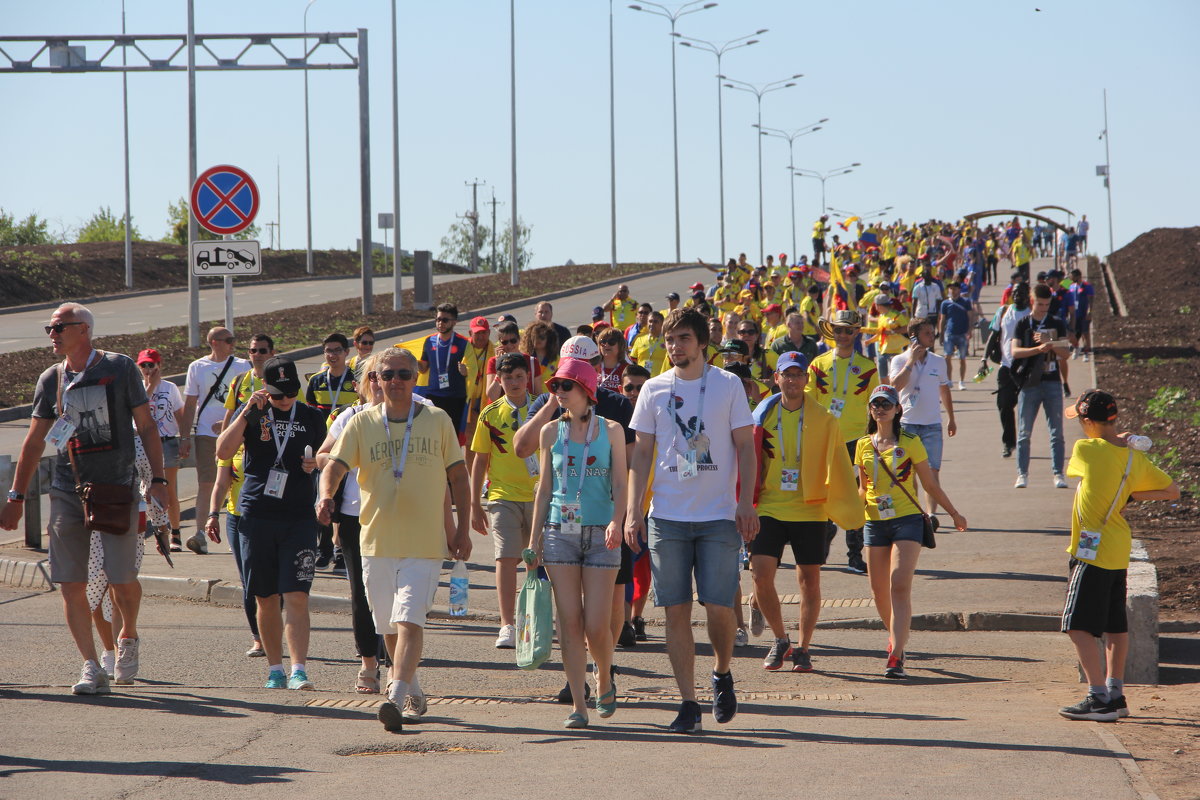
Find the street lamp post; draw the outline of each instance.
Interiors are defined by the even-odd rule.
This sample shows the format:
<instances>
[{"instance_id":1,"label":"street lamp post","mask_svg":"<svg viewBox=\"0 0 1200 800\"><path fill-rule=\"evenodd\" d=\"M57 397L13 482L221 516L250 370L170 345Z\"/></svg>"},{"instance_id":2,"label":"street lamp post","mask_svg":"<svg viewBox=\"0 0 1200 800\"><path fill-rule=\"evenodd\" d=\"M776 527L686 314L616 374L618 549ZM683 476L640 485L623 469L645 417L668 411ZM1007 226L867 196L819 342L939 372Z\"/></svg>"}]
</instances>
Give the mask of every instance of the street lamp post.
<instances>
[{"instance_id":1,"label":"street lamp post","mask_svg":"<svg viewBox=\"0 0 1200 800\"><path fill-rule=\"evenodd\" d=\"M613 0L609 0L609 61L610 105L610 221L611 255L610 269L615 270L617 263L616 185L615 130L615 68Z\"/></svg>"},{"instance_id":2,"label":"street lamp post","mask_svg":"<svg viewBox=\"0 0 1200 800\"><path fill-rule=\"evenodd\" d=\"M303 14L304 50L305 69L303 73L304 85L305 146L306 229L306 274L314 274L312 239L311 185L310 139L308 73L307 64L309 52L309 45L307 37L307 16L310 9L317 0L308 0ZM363 242L362 247L366 248L370 247L370 242Z\"/></svg>"},{"instance_id":3,"label":"street lamp post","mask_svg":"<svg viewBox=\"0 0 1200 800\"><path fill-rule=\"evenodd\" d=\"M517 202L517 141L515 48L515 0L510 0L510 108L511 130L511 220L510 253L510 264L511 286L519 286L518 256L519 252L519 237Z\"/></svg>"},{"instance_id":4,"label":"street lamp post","mask_svg":"<svg viewBox=\"0 0 1200 800\"><path fill-rule=\"evenodd\" d=\"M393 243L393 311L402 311L402 276L399 172L398 77L398 42L396 0L391 0L392 66L392 77L393 169L393 224L395 232ZM384 257L386 262L386 251Z\"/></svg>"},{"instance_id":5,"label":"street lamp post","mask_svg":"<svg viewBox=\"0 0 1200 800\"><path fill-rule=\"evenodd\" d=\"M822 173L814 170L792 167L791 171L794 176L807 177L818 179L821 183L821 196L822 216L826 213L825 183L828 179L853 172L853 168L861 166L861 162L856 162Z\"/></svg>"},{"instance_id":6,"label":"street lamp post","mask_svg":"<svg viewBox=\"0 0 1200 800\"><path fill-rule=\"evenodd\" d=\"M748 92L755 95L757 103L757 120L756 127L761 128L762 117L761 113L763 96L767 93L795 86L795 80L801 78L803 74L794 74L789 78L771 82L757 86L753 84L725 77L724 87ZM759 265L765 262L765 253L763 223L763 185L761 136L757 136L758 176L759 237L760 249Z\"/></svg>"},{"instance_id":7,"label":"street lamp post","mask_svg":"<svg viewBox=\"0 0 1200 800\"><path fill-rule=\"evenodd\" d=\"M674 184L675 226L675 249L676 263L681 262L680 205L677 103L676 78L676 60L674 39L672 38L671 47L673 140ZM630 9L660 16L669 20L673 38L677 20L683 16L714 7L718 4L701 0L692 0L672 10L661 4L651 2L629 5Z\"/></svg>"},{"instance_id":8,"label":"street lamp post","mask_svg":"<svg viewBox=\"0 0 1200 800\"><path fill-rule=\"evenodd\" d=\"M828 122L829 118L824 118L790 132L766 127L759 127L760 134L764 136L773 136L787 140L789 148L789 170L794 169L794 143L797 138L821 130L824 123ZM792 254L794 258L797 252L795 199L794 192L794 181L789 174L790 207L791 211L792 245Z\"/></svg>"},{"instance_id":9,"label":"street lamp post","mask_svg":"<svg viewBox=\"0 0 1200 800\"><path fill-rule=\"evenodd\" d=\"M720 44L675 34L680 40L680 46L704 50L715 55L717 60L718 134L720 240L720 252L719 264L725 264L726 254L724 199L723 145L723 108L721 87L722 75L722 58L725 53L738 48L756 44L759 40L751 37L763 35L769 29L760 29L753 34L743 36Z\"/></svg>"},{"instance_id":10,"label":"street lamp post","mask_svg":"<svg viewBox=\"0 0 1200 800\"><path fill-rule=\"evenodd\" d=\"M125 203L124 226L125 285L126 289L133 289L132 239L131 227L130 194L129 139L127 72L122 72L122 79L124 148L124 197ZM122 36L126 33L125 1L121 2L121 14ZM122 65L126 66L126 48L122 46Z\"/></svg>"},{"instance_id":11,"label":"street lamp post","mask_svg":"<svg viewBox=\"0 0 1200 800\"><path fill-rule=\"evenodd\" d=\"M847 218L856 216L864 220L886 216L887 212L893 210L893 205L866 212L859 212L851 211L829 207L828 210L838 216Z\"/></svg>"}]
</instances>

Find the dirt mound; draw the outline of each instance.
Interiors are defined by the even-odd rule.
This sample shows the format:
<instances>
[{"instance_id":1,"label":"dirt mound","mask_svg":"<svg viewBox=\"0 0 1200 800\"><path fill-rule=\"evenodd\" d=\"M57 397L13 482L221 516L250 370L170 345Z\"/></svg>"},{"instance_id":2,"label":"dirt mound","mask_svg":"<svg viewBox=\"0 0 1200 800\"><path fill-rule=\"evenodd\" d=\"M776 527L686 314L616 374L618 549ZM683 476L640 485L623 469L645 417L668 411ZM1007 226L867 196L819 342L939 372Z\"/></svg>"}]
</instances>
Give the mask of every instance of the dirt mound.
<instances>
[{"instance_id":1,"label":"dirt mound","mask_svg":"<svg viewBox=\"0 0 1200 800\"><path fill-rule=\"evenodd\" d=\"M1124 350L1152 346L1191 349L1194 353L1200 342L1200 227L1185 228L1157 228L1141 235L1112 255L1110 266L1129 315L1105 323L1104 345Z\"/></svg>"}]
</instances>

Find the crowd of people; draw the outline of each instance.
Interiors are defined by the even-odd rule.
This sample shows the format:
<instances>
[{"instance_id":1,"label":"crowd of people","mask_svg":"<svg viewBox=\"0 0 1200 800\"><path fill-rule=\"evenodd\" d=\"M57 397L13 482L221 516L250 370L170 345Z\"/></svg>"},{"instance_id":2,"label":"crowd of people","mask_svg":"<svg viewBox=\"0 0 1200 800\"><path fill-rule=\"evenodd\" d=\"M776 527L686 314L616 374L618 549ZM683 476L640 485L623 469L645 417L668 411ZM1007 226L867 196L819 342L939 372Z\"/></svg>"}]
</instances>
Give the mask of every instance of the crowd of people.
<instances>
[{"instance_id":1,"label":"crowd of people","mask_svg":"<svg viewBox=\"0 0 1200 800\"><path fill-rule=\"evenodd\" d=\"M1031 289L1028 266L1043 244L1030 227L978 228L969 222L884 225L850 221L827 243L827 217L814 225L814 256L751 266L744 256L715 267L716 282L667 294L663 307L635 300L624 284L573 331L555 321L553 305L539 302L531 319L473 317L462 336L455 304L437 305L432 334L378 350L370 327L324 338L324 367L304 377L267 334L251 336L246 359L234 355L236 339L225 327L209 331L210 353L189 366L183 392L161 376L161 355L150 347L133 358L94 349L92 312L71 302L56 310L46 330L59 362L38 380L32 419L0 523L11 530L20 519L25 488L46 444L57 451L49 522L52 578L63 590L68 627L85 664L75 694L104 693L138 675L138 566L147 527L166 556L185 547L199 555L227 535L243 585L251 657L265 658L268 688L310 689L308 595L317 569L343 569L349 581L358 693L386 695L378 717L390 732L422 717L428 705L419 680L424 631L445 560L472 557L472 531L492 538L499 620L495 648L515 648L518 566L544 570L553 587L566 682L557 699L573 707L563 725L580 729L617 711L615 650L647 639L645 604L663 608L667 652L682 701L669 730L689 734L703 725L694 675L693 596L702 604L713 655L711 709L716 723L730 722L738 710L731 665L735 648L771 629L765 670L813 671L810 648L821 606L820 577L839 527L845 532L847 569L865 576L887 633L881 673L904 680L916 565L941 509L960 532L968 523L939 483L944 437L957 435L952 391L964 389L967 357L981 351L980 380L995 362L1005 458L1017 449L1018 489L1027 486L1030 436L1040 409L1049 425L1055 486L1080 477L1072 517L1070 592L1062 626L1078 649L1091 688L1087 700L1060 712L1071 719L1115 719L1123 713L1124 575L1131 533L1120 514L1123 500L1177 497L1178 488L1115 430L1116 401L1092 389L1066 411L1079 418L1085 435L1066 464L1062 424L1070 358L1089 356L1092 289L1080 272L1039 274ZM801 597L794 642L784 619L775 579L790 547ZM197 532L182 542L176 475L190 463L197 469ZM1012 280L988 326L978 299L1003 257L1012 264ZM1102 664L1091 641L1107 633L1110 658ZM752 572L752 595L742 598L742 565ZM972 336L982 326L992 333L985 344Z\"/></svg>"}]
</instances>

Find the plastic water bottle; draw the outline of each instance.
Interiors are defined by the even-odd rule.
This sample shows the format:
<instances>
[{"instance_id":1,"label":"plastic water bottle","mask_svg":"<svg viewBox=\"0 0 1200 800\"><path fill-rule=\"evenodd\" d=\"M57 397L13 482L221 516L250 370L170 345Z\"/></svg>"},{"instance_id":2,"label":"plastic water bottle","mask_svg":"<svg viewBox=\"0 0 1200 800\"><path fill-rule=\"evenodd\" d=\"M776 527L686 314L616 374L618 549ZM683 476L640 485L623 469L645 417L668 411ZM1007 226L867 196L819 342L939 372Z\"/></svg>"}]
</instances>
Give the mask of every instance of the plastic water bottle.
<instances>
[{"instance_id":1,"label":"plastic water bottle","mask_svg":"<svg viewBox=\"0 0 1200 800\"><path fill-rule=\"evenodd\" d=\"M469 584L469 575L466 563L462 560L456 560L455 564L450 573L450 592L448 612L451 616L465 616L468 612Z\"/></svg>"},{"instance_id":2,"label":"plastic water bottle","mask_svg":"<svg viewBox=\"0 0 1200 800\"><path fill-rule=\"evenodd\" d=\"M1153 443L1152 438L1141 435L1128 435L1127 442L1129 446L1138 451L1144 452L1149 450Z\"/></svg>"}]
</instances>

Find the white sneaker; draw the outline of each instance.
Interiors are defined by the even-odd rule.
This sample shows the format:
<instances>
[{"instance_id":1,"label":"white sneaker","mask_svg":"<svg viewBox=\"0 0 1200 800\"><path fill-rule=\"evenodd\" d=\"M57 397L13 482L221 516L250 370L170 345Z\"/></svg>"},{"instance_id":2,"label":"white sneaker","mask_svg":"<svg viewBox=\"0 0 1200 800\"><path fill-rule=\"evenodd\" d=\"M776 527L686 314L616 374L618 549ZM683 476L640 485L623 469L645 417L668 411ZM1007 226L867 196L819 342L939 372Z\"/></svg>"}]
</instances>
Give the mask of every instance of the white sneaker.
<instances>
[{"instance_id":1,"label":"white sneaker","mask_svg":"<svg viewBox=\"0 0 1200 800\"><path fill-rule=\"evenodd\" d=\"M741 628L739 627L736 632L735 636L734 645L736 647L745 647L749 645L749 636L745 628Z\"/></svg>"},{"instance_id":2,"label":"white sneaker","mask_svg":"<svg viewBox=\"0 0 1200 800\"><path fill-rule=\"evenodd\" d=\"M86 660L81 670L79 682L73 685L72 692L77 695L90 695L111 693L109 678L98 663L92 660Z\"/></svg>"},{"instance_id":3,"label":"white sneaker","mask_svg":"<svg viewBox=\"0 0 1200 800\"><path fill-rule=\"evenodd\" d=\"M101 667L111 680L114 675L116 656L116 651L106 650L101 652Z\"/></svg>"},{"instance_id":4,"label":"white sneaker","mask_svg":"<svg viewBox=\"0 0 1200 800\"><path fill-rule=\"evenodd\" d=\"M121 638L118 642L117 659L114 672L115 683L119 685L132 685L139 669L139 639Z\"/></svg>"},{"instance_id":5,"label":"white sneaker","mask_svg":"<svg viewBox=\"0 0 1200 800\"><path fill-rule=\"evenodd\" d=\"M1085 352L1082 357L1083 362L1087 363L1090 359L1090 353L1086 352Z\"/></svg>"},{"instance_id":6,"label":"white sneaker","mask_svg":"<svg viewBox=\"0 0 1200 800\"><path fill-rule=\"evenodd\" d=\"M208 553L207 541L204 533L198 531L193 535L187 539L185 543L188 549L199 555Z\"/></svg>"},{"instance_id":7,"label":"white sneaker","mask_svg":"<svg viewBox=\"0 0 1200 800\"><path fill-rule=\"evenodd\" d=\"M427 712L428 704L424 695L417 695L409 694L406 698L402 710L402 720L407 723L412 723L419 722L423 716Z\"/></svg>"},{"instance_id":8,"label":"white sneaker","mask_svg":"<svg viewBox=\"0 0 1200 800\"><path fill-rule=\"evenodd\" d=\"M508 624L501 627L495 643L495 648L500 649L514 649L516 644L516 633L514 625Z\"/></svg>"},{"instance_id":9,"label":"white sneaker","mask_svg":"<svg viewBox=\"0 0 1200 800\"><path fill-rule=\"evenodd\" d=\"M765 619L760 610L756 607L751 607L750 633L756 638L761 637L765 629Z\"/></svg>"},{"instance_id":10,"label":"white sneaker","mask_svg":"<svg viewBox=\"0 0 1200 800\"><path fill-rule=\"evenodd\" d=\"M1072 347L1071 351L1070 360L1074 360L1078 359L1080 355L1079 351Z\"/></svg>"},{"instance_id":11,"label":"white sneaker","mask_svg":"<svg viewBox=\"0 0 1200 800\"><path fill-rule=\"evenodd\" d=\"M961 381L961 380L957 382L957 390L962 391L966 388L963 381Z\"/></svg>"},{"instance_id":12,"label":"white sneaker","mask_svg":"<svg viewBox=\"0 0 1200 800\"><path fill-rule=\"evenodd\" d=\"M1066 480L1064 476L1060 473L1056 473L1054 476L1054 487L1060 489L1069 488Z\"/></svg>"},{"instance_id":13,"label":"white sneaker","mask_svg":"<svg viewBox=\"0 0 1200 800\"><path fill-rule=\"evenodd\" d=\"M1014 488L1022 489L1027 487L1028 483L1026 474L1019 473L1015 483Z\"/></svg>"}]
</instances>

